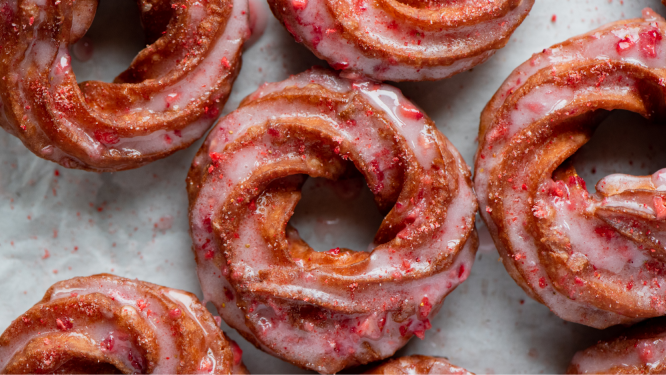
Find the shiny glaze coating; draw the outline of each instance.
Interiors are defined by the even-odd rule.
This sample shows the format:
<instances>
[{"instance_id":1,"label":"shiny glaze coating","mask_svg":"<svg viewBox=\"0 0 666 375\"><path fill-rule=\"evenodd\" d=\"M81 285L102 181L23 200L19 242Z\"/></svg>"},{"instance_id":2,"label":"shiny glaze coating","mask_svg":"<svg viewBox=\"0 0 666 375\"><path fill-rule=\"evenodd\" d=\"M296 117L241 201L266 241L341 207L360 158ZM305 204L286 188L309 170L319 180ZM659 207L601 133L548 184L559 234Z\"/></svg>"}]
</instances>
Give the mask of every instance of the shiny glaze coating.
<instances>
[{"instance_id":1,"label":"shiny glaze coating","mask_svg":"<svg viewBox=\"0 0 666 375\"><path fill-rule=\"evenodd\" d=\"M93 21L97 7L97 0L5 0L0 3L0 41L2 48L0 59L0 126L19 139L36 155L67 167L97 171L115 171L135 168L168 155L191 144L205 133L217 117L227 99L233 82L240 68L240 58L243 42L249 35L247 0L212 0L204 2L193 0L138 0L142 19L148 40L154 42L139 53L129 68L110 83L91 81L77 84L71 65L69 47L83 36Z\"/></svg>"},{"instance_id":2,"label":"shiny glaze coating","mask_svg":"<svg viewBox=\"0 0 666 375\"><path fill-rule=\"evenodd\" d=\"M150 373L178 374L194 373L211 374L248 373L241 361L242 353L236 344L227 338L206 308L191 293L105 274L60 281L49 288L41 301L13 322L0 337L0 373Z\"/></svg>"},{"instance_id":3,"label":"shiny glaze coating","mask_svg":"<svg viewBox=\"0 0 666 375\"><path fill-rule=\"evenodd\" d=\"M656 318L640 324L627 330L613 339L601 341L589 348L576 353L567 371L571 374L663 374L666 370L666 318Z\"/></svg>"},{"instance_id":4,"label":"shiny glaze coating","mask_svg":"<svg viewBox=\"0 0 666 375\"><path fill-rule=\"evenodd\" d=\"M666 169L647 176L610 175L598 182L595 194L589 194L584 182L566 160L589 140L595 128L610 111L616 109L629 110L655 120L666 119L666 21L651 10L645 9L643 18L616 22L544 50L516 69L505 82L482 113L476 164L475 187L482 214L509 273L530 296L543 303L563 319L599 328L666 314L666 279L663 272L666 266Z\"/></svg>"},{"instance_id":5,"label":"shiny glaze coating","mask_svg":"<svg viewBox=\"0 0 666 375\"><path fill-rule=\"evenodd\" d=\"M499 49L505 46L514 30L520 25L533 6L535 0L460 0L456 1L370 0L269 0L272 11L294 37L335 69L361 73L378 80L405 81L418 81L443 79L471 68L485 61Z\"/></svg>"},{"instance_id":6,"label":"shiny glaze coating","mask_svg":"<svg viewBox=\"0 0 666 375\"><path fill-rule=\"evenodd\" d=\"M217 123L193 162L188 179L191 229L199 276L205 298L213 302L224 320L259 348L305 368L328 373L389 357L414 335L423 337L445 296L468 277L478 244L473 219L477 208L467 165L449 141L437 130L432 121L394 88L361 78L345 79L327 70L314 69L278 83L266 84L243 101L238 109ZM299 198L304 175L336 179L349 168L357 168L364 176L380 210L387 213L369 253L337 248L318 253L309 247L288 224Z\"/></svg>"}]
</instances>

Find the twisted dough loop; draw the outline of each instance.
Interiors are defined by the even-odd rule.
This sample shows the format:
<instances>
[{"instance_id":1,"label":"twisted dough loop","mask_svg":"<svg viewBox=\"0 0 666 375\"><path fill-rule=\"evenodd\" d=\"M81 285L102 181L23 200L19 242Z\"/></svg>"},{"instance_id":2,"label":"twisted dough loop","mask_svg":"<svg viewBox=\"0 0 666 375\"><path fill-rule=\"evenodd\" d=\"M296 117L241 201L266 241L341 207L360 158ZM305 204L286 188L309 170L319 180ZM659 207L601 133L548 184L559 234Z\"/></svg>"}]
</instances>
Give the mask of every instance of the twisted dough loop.
<instances>
[{"instance_id":1,"label":"twisted dough loop","mask_svg":"<svg viewBox=\"0 0 666 375\"><path fill-rule=\"evenodd\" d=\"M393 375L422 374L445 374L468 375L475 375L465 369L451 364L447 359L443 358L418 355L411 355L413 356L402 357L389 360L365 372L364 374Z\"/></svg>"},{"instance_id":2,"label":"twisted dough loop","mask_svg":"<svg viewBox=\"0 0 666 375\"><path fill-rule=\"evenodd\" d=\"M360 0L269 0L272 11L297 41L304 44L320 58L326 60L333 68L360 73L379 80L414 81L443 79L472 68L488 59L497 50L505 46L514 30L520 25L533 6L535 0L506 0L494 1L482 0L442 1Z\"/></svg>"},{"instance_id":3,"label":"twisted dough loop","mask_svg":"<svg viewBox=\"0 0 666 375\"><path fill-rule=\"evenodd\" d=\"M190 221L199 275L205 297L215 303L223 319L261 349L303 367L329 373L390 356L414 334L422 337L445 296L468 276L477 246L474 218L476 206L467 167L455 149L426 116L403 97L397 89L365 80L350 81L324 70L311 70L279 83L267 84L243 101L240 107L217 124L194 160L188 179L190 202ZM288 224L299 198L304 175L336 179L348 168L357 168L364 176L381 211L388 212L376 236L372 253L336 249L323 253L312 250Z\"/></svg>"},{"instance_id":4,"label":"twisted dough loop","mask_svg":"<svg viewBox=\"0 0 666 375\"><path fill-rule=\"evenodd\" d=\"M87 277L82 277L56 283L47 292L42 300L10 325L0 338L0 373L212 373L216 374L248 373L241 361L241 352L237 345L226 337L208 311L193 294L148 283L104 274Z\"/></svg>"},{"instance_id":5,"label":"twisted dough loop","mask_svg":"<svg viewBox=\"0 0 666 375\"><path fill-rule=\"evenodd\" d=\"M77 84L72 68L68 47L84 35L93 20L97 5L97 0L65 0L61 1L11 0L4 2L0 11L0 37L3 47L0 63L0 87L1 103L0 126L20 139L36 155L67 167L99 171L113 171L134 168L167 156L199 139L213 122L227 99L232 84L240 68L241 47L249 32L246 0L214 0L203 2L192 0L138 0L149 41L160 38L138 54L131 66L111 83L93 81Z\"/></svg>"},{"instance_id":6,"label":"twisted dough loop","mask_svg":"<svg viewBox=\"0 0 666 375\"><path fill-rule=\"evenodd\" d=\"M595 345L587 349L577 352L573 358L567 372L571 374L663 374L666 370L666 318L656 318L635 326L613 339L600 341Z\"/></svg>"},{"instance_id":7,"label":"twisted dough loop","mask_svg":"<svg viewBox=\"0 0 666 375\"><path fill-rule=\"evenodd\" d=\"M611 175L600 181L595 194L588 194L585 183L565 161L589 140L595 128L608 111L618 109L633 111L652 119L666 119L666 22L650 9L645 9L644 18L616 22L543 51L514 71L487 106L481 116L480 143L476 158L475 186L482 213L509 273L527 293L564 319L600 328L666 313L664 266L666 258L666 170L642 177Z\"/></svg>"}]
</instances>

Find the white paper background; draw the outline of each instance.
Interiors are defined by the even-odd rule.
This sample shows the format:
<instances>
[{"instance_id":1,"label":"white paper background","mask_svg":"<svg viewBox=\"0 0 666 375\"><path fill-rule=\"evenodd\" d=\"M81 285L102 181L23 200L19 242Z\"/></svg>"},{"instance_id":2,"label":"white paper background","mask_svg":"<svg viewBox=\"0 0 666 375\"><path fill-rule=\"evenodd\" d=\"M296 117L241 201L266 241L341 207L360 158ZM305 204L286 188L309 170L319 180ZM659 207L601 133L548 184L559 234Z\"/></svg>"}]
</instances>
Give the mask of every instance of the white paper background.
<instances>
[{"instance_id":1,"label":"white paper background","mask_svg":"<svg viewBox=\"0 0 666 375\"><path fill-rule=\"evenodd\" d=\"M107 272L187 290L200 294L188 232L185 178L191 159L201 143L141 169L119 173L98 174L68 170L33 156L18 140L0 131L0 320L0 331L37 301L52 283L72 277ZM413 339L399 354L415 353L446 356L455 363L478 373L555 373L564 371L573 353L618 330L599 331L560 320L545 307L529 299L505 271L483 225L479 221L482 243L471 277L448 298L424 340ZM473 160L480 111L508 74L534 52L611 21L640 16L641 9L648 5L664 15L665 9L658 0L540 0L506 47L485 64L446 81L397 85L435 120L440 130L458 147L469 164ZM577 165L591 187L603 175L615 172L648 174L666 166L666 127L651 124L629 113L615 113L576 158ZM364 250L370 241L380 221L367 190L356 200L339 201L329 183L314 180L307 185L293 222L307 241L322 251L339 245ZM135 4L129 0L104 0L89 35L94 41L94 59L74 65L80 80L91 79L112 80L143 45ZM244 54L244 65L224 113L234 110L241 99L265 81L279 81L320 62L310 52L294 42L270 13L265 35ZM253 373L287 373L303 371L257 350L223 324L223 328L244 350L244 362Z\"/></svg>"}]
</instances>

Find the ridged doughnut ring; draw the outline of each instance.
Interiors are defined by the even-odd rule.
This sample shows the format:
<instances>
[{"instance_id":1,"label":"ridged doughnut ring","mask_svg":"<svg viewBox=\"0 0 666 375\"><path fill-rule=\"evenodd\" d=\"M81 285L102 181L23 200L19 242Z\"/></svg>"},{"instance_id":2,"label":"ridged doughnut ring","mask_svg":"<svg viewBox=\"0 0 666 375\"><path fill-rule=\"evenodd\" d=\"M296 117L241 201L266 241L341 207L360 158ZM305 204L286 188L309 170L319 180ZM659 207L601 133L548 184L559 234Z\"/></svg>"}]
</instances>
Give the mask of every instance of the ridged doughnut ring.
<instances>
[{"instance_id":1,"label":"ridged doughnut ring","mask_svg":"<svg viewBox=\"0 0 666 375\"><path fill-rule=\"evenodd\" d=\"M666 22L650 9L645 9L643 18L615 22L547 49L535 55L511 74L482 113L476 165L475 185L481 212L509 273L526 292L564 319L598 328L666 314L666 211L666 169L649 176L610 175L600 181L594 194L588 194L584 181L565 161L590 139L595 128L610 110L619 109L632 111L652 119L666 119Z\"/></svg>"},{"instance_id":2,"label":"ridged doughnut ring","mask_svg":"<svg viewBox=\"0 0 666 375\"><path fill-rule=\"evenodd\" d=\"M379 80L404 81L418 81L443 79L471 68L485 61L499 49L505 46L514 30L520 25L533 6L535 0L472 0L450 1L384 0L268 0L273 12L291 34L320 58L326 60L333 68L357 72Z\"/></svg>"},{"instance_id":3,"label":"ridged doughnut ring","mask_svg":"<svg viewBox=\"0 0 666 375\"><path fill-rule=\"evenodd\" d=\"M210 374L248 373L241 360L242 353L236 344L227 338L208 311L193 294L140 281L104 274L87 277L81 277L55 283L46 293L42 301L15 320L0 337L0 373L150 373L183 374L205 373Z\"/></svg>"},{"instance_id":4,"label":"ridged doughnut ring","mask_svg":"<svg viewBox=\"0 0 666 375\"><path fill-rule=\"evenodd\" d=\"M195 158L188 179L191 229L199 276L206 299L215 303L222 318L258 347L302 367L332 374L346 367L387 358L416 334L421 338L446 295L468 277L477 246L474 218L477 207L466 164L448 140L437 130L433 122L392 87L362 79L346 80L326 70L311 70L281 82L265 85L243 101L238 109L217 123ZM355 167L363 174L381 211L388 213L378 231L372 253L338 249L316 253L287 224L300 197L303 175L336 179L349 167Z\"/></svg>"},{"instance_id":5,"label":"ridged doughnut ring","mask_svg":"<svg viewBox=\"0 0 666 375\"><path fill-rule=\"evenodd\" d=\"M68 47L83 36L92 23L97 7L97 0L5 0L0 7L0 43L2 47L0 58L0 126L18 138L36 155L67 167L97 171L115 171L134 168L167 156L191 144L205 133L218 115L227 98L240 67L240 58L243 41L249 36L247 0L211 0L204 2L193 0L138 0L149 39L164 33L160 38L139 53L129 68L112 83L93 81L77 84L72 68Z\"/></svg>"}]
</instances>

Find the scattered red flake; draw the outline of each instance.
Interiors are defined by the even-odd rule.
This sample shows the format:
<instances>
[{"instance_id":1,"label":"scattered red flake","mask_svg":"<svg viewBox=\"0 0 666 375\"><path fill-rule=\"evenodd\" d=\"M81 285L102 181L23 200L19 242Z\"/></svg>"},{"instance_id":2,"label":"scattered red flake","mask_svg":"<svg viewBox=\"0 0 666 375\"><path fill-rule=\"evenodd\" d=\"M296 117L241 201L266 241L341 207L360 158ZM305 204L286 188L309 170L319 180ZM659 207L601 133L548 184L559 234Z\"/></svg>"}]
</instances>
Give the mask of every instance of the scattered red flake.
<instances>
[{"instance_id":1,"label":"scattered red flake","mask_svg":"<svg viewBox=\"0 0 666 375\"><path fill-rule=\"evenodd\" d=\"M23 320L24 324L29 324L31 323L31 319L30 319L26 317L22 317L22 322Z\"/></svg>"},{"instance_id":2,"label":"scattered red flake","mask_svg":"<svg viewBox=\"0 0 666 375\"><path fill-rule=\"evenodd\" d=\"M458 272L458 278L462 278L465 272L465 266L466 265L462 264L461 265Z\"/></svg>"},{"instance_id":3,"label":"scattered red flake","mask_svg":"<svg viewBox=\"0 0 666 375\"><path fill-rule=\"evenodd\" d=\"M60 175L60 173L58 169L57 168L54 172L54 174L56 177Z\"/></svg>"},{"instance_id":4,"label":"scattered red flake","mask_svg":"<svg viewBox=\"0 0 666 375\"><path fill-rule=\"evenodd\" d=\"M307 5L307 0L292 0L292 4L294 8L302 10L303 8L304 10Z\"/></svg>"},{"instance_id":5,"label":"scattered red flake","mask_svg":"<svg viewBox=\"0 0 666 375\"><path fill-rule=\"evenodd\" d=\"M628 290L631 290L633 287L633 281L629 281L626 286L627 291Z\"/></svg>"},{"instance_id":6,"label":"scattered red flake","mask_svg":"<svg viewBox=\"0 0 666 375\"><path fill-rule=\"evenodd\" d=\"M211 152L209 155L209 156L213 162L215 162L221 159L221 154L215 152Z\"/></svg>"},{"instance_id":7,"label":"scattered red flake","mask_svg":"<svg viewBox=\"0 0 666 375\"><path fill-rule=\"evenodd\" d=\"M599 226L594 229L594 231L598 236L606 238L609 241L614 237L616 236L616 232L612 227L608 226Z\"/></svg>"},{"instance_id":8,"label":"scattered red flake","mask_svg":"<svg viewBox=\"0 0 666 375\"><path fill-rule=\"evenodd\" d=\"M522 184L522 190L526 190L525 191L527 190L527 185L526 184Z\"/></svg>"},{"instance_id":9,"label":"scattered red flake","mask_svg":"<svg viewBox=\"0 0 666 375\"><path fill-rule=\"evenodd\" d=\"M631 38L627 36L619 41L616 47L617 53L621 54L625 52L631 48L635 43L634 42Z\"/></svg>"},{"instance_id":10,"label":"scattered red flake","mask_svg":"<svg viewBox=\"0 0 666 375\"><path fill-rule=\"evenodd\" d=\"M584 285L584 281L578 277L575 277L575 278L574 282L578 285Z\"/></svg>"},{"instance_id":11,"label":"scattered red flake","mask_svg":"<svg viewBox=\"0 0 666 375\"><path fill-rule=\"evenodd\" d=\"M212 250L208 250L205 255L205 259L212 259L214 256L214 252Z\"/></svg>"},{"instance_id":12,"label":"scattered red flake","mask_svg":"<svg viewBox=\"0 0 666 375\"><path fill-rule=\"evenodd\" d=\"M113 350L115 342L115 340L112 334L111 334L100 343L100 348L104 351L109 351Z\"/></svg>"},{"instance_id":13,"label":"scattered red flake","mask_svg":"<svg viewBox=\"0 0 666 375\"><path fill-rule=\"evenodd\" d=\"M42 259L46 259L50 257L50 251L49 253L48 249L44 249L44 253L42 257Z\"/></svg>"},{"instance_id":14,"label":"scattered red flake","mask_svg":"<svg viewBox=\"0 0 666 375\"><path fill-rule=\"evenodd\" d=\"M422 320L427 319L432 309L432 305L429 301L428 297L424 297L421 302L419 306L418 313L420 319Z\"/></svg>"},{"instance_id":15,"label":"scattered red flake","mask_svg":"<svg viewBox=\"0 0 666 375\"><path fill-rule=\"evenodd\" d=\"M654 28L654 29L644 32L640 34L639 45L640 49L646 57L651 58L657 58L657 46L662 39L662 36L659 29Z\"/></svg>"},{"instance_id":16,"label":"scattered red flake","mask_svg":"<svg viewBox=\"0 0 666 375\"><path fill-rule=\"evenodd\" d=\"M541 277L539 280L539 287L541 288L545 288L547 286L546 281L544 277Z\"/></svg>"},{"instance_id":17,"label":"scattered red flake","mask_svg":"<svg viewBox=\"0 0 666 375\"><path fill-rule=\"evenodd\" d=\"M181 310L177 308L176 308L169 311L169 315L172 319L176 319L181 317Z\"/></svg>"},{"instance_id":18,"label":"scattered red flake","mask_svg":"<svg viewBox=\"0 0 666 375\"><path fill-rule=\"evenodd\" d=\"M550 187L549 192L550 196L556 196L561 198L565 196L566 194L566 188L562 185L565 185L560 181L558 181Z\"/></svg>"},{"instance_id":19,"label":"scattered red flake","mask_svg":"<svg viewBox=\"0 0 666 375\"><path fill-rule=\"evenodd\" d=\"M72 322L68 319L64 318L62 319L56 319L56 325L59 330L63 331L67 331L67 330L72 328L73 326Z\"/></svg>"},{"instance_id":20,"label":"scattered red flake","mask_svg":"<svg viewBox=\"0 0 666 375\"><path fill-rule=\"evenodd\" d=\"M400 112L403 117L414 120L419 120L423 118L424 114L414 106L408 105L403 104L400 108Z\"/></svg>"},{"instance_id":21,"label":"scattered red flake","mask_svg":"<svg viewBox=\"0 0 666 375\"><path fill-rule=\"evenodd\" d=\"M557 21L557 17L554 13L551 18L551 22L554 23Z\"/></svg>"},{"instance_id":22,"label":"scattered red flake","mask_svg":"<svg viewBox=\"0 0 666 375\"><path fill-rule=\"evenodd\" d=\"M584 180L584 179L579 176L575 175L577 176L570 176L570 177L568 182L570 186L574 186L579 185L584 189L586 189L586 184Z\"/></svg>"},{"instance_id":23,"label":"scattered red flake","mask_svg":"<svg viewBox=\"0 0 666 375\"><path fill-rule=\"evenodd\" d=\"M340 248L338 247L331 249L326 252L327 254L334 255L338 255L340 252Z\"/></svg>"},{"instance_id":24,"label":"scattered red flake","mask_svg":"<svg viewBox=\"0 0 666 375\"><path fill-rule=\"evenodd\" d=\"M221 65L225 67L226 69L230 69L231 66L227 58L225 57L224 56L221 60Z\"/></svg>"},{"instance_id":25,"label":"scattered red flake","mask_svg":"<svg viewBox=\"0 0 666 375\"><path fill-rule=\"evenodd\" d=\"M118 134L114 131L112 130L96 130L94 133L94 138L98 141L104 144L111 145L116 144L119 142L120 138Z\"/></svg>"},{"instance_id":26,"label":"scattered red flake","mask_svg":"<svg viewBox=\"0 0 666 375\"><path fill-rule=\"evenodd\" d=\"M137 306L142 312L148 307L149 303L143 300L144 299L140 299L136 301L137 305Z\"/></svg>"},{"instance_id":27,"label":"scattered red flake","mask_svg":"<svg viewBox=\"0 0 666 375\"><path fill-rule=\"evenodd\" d=\"M404 337L407 333L408 329L407 325L402 325L404 326L400 326L399 329L401 336L403 336Z\"/></svg>"},{"instance_id":28,"label":"scattered red flake","mask_svg":"<svg viewBox=\"0 0 666 375\"><path fill-rule=\"evenodd\" d=\"M203 223L208 233L212 233L213 231L211 218L209 217L208 217L204 219Z\"/></svg>"}]
</instances>

